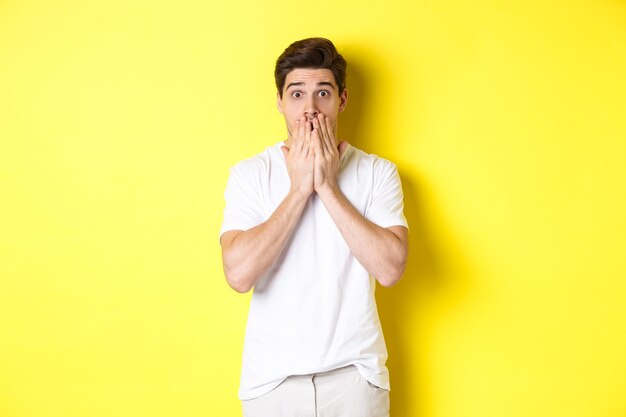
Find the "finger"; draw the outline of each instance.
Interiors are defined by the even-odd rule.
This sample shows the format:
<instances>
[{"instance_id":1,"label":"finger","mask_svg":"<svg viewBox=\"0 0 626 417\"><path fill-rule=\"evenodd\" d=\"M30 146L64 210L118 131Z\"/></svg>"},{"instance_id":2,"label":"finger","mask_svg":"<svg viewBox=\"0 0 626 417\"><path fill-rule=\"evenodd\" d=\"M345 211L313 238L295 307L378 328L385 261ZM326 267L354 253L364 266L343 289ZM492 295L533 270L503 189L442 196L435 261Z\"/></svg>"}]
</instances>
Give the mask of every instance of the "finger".
<instances>
[{"instance_id":1,"label":"finger","mask_svg":"<svg viewBox=\"0 0 626 417\"><path fill-rule=\"evenodd\" d=\"M316 158L318 157L322 158L324 155L324 148L322 144L322 141L319 134L319 130L318 128L314 128L313 133L313 139L314 147Z\"/></svg>"},{"instance_id":2,"label":"finger","mask_svg":"<svg viewBox=\"0 0 626 417\"><path fill-rule=\"evenodd\" d=\"M312 123L313 129L316 133L318 139L322 139L323 133L321 130L321 126L317 117L313 119L312 118Z\"/></svg>"},{"instance_id":3,"label":"finger","mask_svg":"<svg viewBox=\"0 0 626 417\"><path fill-rule=\"evenodd\" d=\"M323 120L324 119L323 115L320 114L320 118L319 122L316 118L316 120L318 128L321 132L320 138L324 149L325 154L332 155L333 155L332 143L331 145L330 140L330 139L326 133L324 128L325 124Z\"/></svg>"},{"instance_id":4,"label":"finger","mask_svg":"<svg viewBox=\"0 0 626 417\"><path fill-rule=\"evenodd\" d=\"M292 145L296 143L299 133L299 120L296 120L292 128L289 133L290 141L290 142Z\"/></svg>"},{"instance_id":5,"label":"finger","mask_svg":"<svg viewBox=\"0 0 626 417\"><path fill-rule=\"evenodd\" d=\"M299 132L301 133L300 138L303 139L304 139L305 127L305 123L306 119L303 117L302 116L299 120L300 130Z\"/></svg>"},{"instance_id":6,"label":"finger","mask_svg":"<svg viewBox=\"0 0 626 417\"><path fill-rule=\"evenodd\" d=\"M305 147L306 151L306 156L307 156L313 153L312 144L312 124L311 122L307 120L306 122L305 133L305 142L303 146Z\"/></svg>"},{"instance_id":7,"label":"finger","mask_svg":"<svg viewBox=\"0 0 626 417\"><path fill-rule=\"evenodd\" d=\"M282 145L281 150L286 160L288 157L289 149L285 146L283 146Z\"/></svg>"},{"instance_id":8,"label":"finger","mask_svg":"<svg viewBox=\"0 0 626 417\"><path fill-rule=\"evenodd\" d=\"M319 120L322 133L324 137L330 137L330 133L328 129L326 124L326 120L327 118L322 114L319 115Z\"/></svg>"},{"instance_id":9,"label":"finger","mask_svg":"<svg viewBox=\"0 0 626 417\"><path fill-rule=\"evenodd\" d=\"M311 124L307 120L303 118L301 123L302 127L302 139L300 145L300 149L306 157L309 153L309 149L311 145Z\"/></svg>"},{"instance_id":10,"label":"finger","mask_svg":"<svg viewBox=\"0 0 626 417\"><path fill-rule=\"evenodd\" d=\"M311 138L312 124L311 122L307 120L305 123L304 136L304 140L308 142L310 142Z\"/></svg>"},{"instance_id":11,"label":"finger","mask_svg":"<svg viewBox=\"0 0 626 417\"><path fill-rule=\"evenodd\" d=\"M337 145L337 140L336 140L333 127L330 119L329 118L325 118L325 122L326 128L332 145L336 150L338 143Z\"/></svg>"},{"instance_id":12,"label":"finger","mask_svg":"<svg viewBox=\"0 0 626 417\"><path fill-rule=\"evenodd\" d=\"M298 151L301 151L303 147L304 138L305 134L305 125L304 120L305 119L301 118L297 121L298 129L298 134L296 139L295 144L297 147Z\"/></svg>"}]
</instances>

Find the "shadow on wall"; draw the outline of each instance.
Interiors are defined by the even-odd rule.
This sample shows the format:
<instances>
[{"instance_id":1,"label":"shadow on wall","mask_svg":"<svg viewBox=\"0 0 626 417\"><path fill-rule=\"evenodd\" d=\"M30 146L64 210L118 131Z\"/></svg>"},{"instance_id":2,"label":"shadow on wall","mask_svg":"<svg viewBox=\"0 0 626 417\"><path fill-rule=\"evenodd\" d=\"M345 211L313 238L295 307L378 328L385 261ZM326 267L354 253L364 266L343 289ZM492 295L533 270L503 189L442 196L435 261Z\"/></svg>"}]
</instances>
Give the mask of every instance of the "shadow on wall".
<instances>
[{"instance_id":1,"label":"shadow on wall","mask_svg":"<svg viewBox=\"0 0 626 417\"><path fill-rule=\"evenodd\" d=\"M376 297L389 355L388 364L391 380L391 415L403 417L432 415L436 406L432 401L431 373L427 366L430 362L428 354L432 341L425 338L426 332L420 331L419 324L426 322L422 316L426 311L422 305L429 303L433 297L442 297L441 292L457 285L445 282L450 275L444 271L443 254L436 250L432 231L429 227L422 204L424 187L421 179L409 176L400 171L404 194L405 215L408 221L410 230L410 248L406 271L401 281L392 288L385 288L378 285ZM349 96L348 106L340 118L338 137L345 139L366 152L384 155L388 146L394 146L393 138L376 138L370 134L374 117L382 112L393 114L392 103L379 97L392 97L388 84L374 81L388 79L384 69L366 62L360 63L358 58L345 54L348 62L347 85ZM367 58L372 55L368 51L359 55Z\"/></svg>"}]
</instances>

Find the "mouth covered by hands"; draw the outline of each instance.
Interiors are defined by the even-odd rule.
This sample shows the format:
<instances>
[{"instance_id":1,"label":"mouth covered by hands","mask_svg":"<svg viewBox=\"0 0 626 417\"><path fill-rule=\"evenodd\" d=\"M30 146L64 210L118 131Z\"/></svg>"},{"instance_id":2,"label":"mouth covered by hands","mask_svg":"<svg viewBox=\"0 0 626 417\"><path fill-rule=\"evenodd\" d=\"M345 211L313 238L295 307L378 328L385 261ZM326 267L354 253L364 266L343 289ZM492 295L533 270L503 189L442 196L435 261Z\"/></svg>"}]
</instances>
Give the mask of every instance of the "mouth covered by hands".
<instances>
[{"instance_id":1,"label":"mouth covered by hands","mask_svg":"<svg viewBox=\"0 0 626 417\"><path fill-rule=\"evenodd\" d=\"M296 123L294 130L296 134L291 136L290 141L291 147L282 146L282 150L286 160L288 172L290 177L292 190L307 195L317 192L321 196L326 193L331 192L337 189L337 178L340 166L340 162L347 145L345 141L337 142L331 120L320 113L315 118L308 120L304 117L300 118Z\"/></svg>"}]
</instances>

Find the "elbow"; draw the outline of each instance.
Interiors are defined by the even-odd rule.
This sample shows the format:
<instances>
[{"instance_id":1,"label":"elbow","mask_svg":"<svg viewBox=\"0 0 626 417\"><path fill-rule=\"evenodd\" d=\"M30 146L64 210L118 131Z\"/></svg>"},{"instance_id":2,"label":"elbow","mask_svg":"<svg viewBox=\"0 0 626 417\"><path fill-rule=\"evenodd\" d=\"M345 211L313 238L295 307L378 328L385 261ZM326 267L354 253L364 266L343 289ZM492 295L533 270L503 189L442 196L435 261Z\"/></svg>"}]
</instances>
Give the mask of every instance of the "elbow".
<instances>
[{"instance_id":1,"label":"elbow","mask_svg":"<svg viewBox=\"0 0 626 417\"><path fill-rule=\"evenodd\" d=\"M377 277L378 282L385 287L392 287L401 279L405 271L408 255L408 245L405 239L401 248L397 251L394 259L389 259L389 260L386 266Z\"/></svg>"},{"instance_id":2,"label":"elbow","mask_svg":"<svg viewBox=\"0 0 626 417\"><path fill-rule=\"evenodd\" d=\"M224 275L229 286L238 293L246 293L251 290L254 285L254 280L249 277L250 274L246 272L246 269L240 260L232 258L231 251L224 249L222 254L223 268Z\"/></svg>"},{"instance_id":3,"label":"elbow","mask_svg":"<svg viewBox=\"0 0 626 417\"><path fill-rule=\"evenodd\" d=\"M402 274L396 275L398 274L393 274L395 275L389 275L381 276L381 278L377 278L378 282L384 287L391 287L395 285L401 278Z\"/></svg>"},{"instance_id":4,"label":"elbow","mask_svg":"<svg viewBox=\"0 0 626 417\"><path fill-rule=\"evenodd\" d=\"M237 292L241 294L242 294L246 293L250 291L252 287L250 286L238 286L231 284L230 283L231 288Z\"/></svg>"},{"instance_id":5,"label":"elbow","mask_svg":"<svg viewBox=\"0 0 626 417\"><path fill-rule=\"evenodd\" d=\"M388 267L385 271L377 276L377 281L384 287L391 287L395 285L402 277L404 273L405 269L405 262L402 262L401 264Z\"/></svg>"},{"instance_id":6,"label":"elbow","mask_svg":"<svg viewBox=\"0 0 626 417\"><path fill-rule=\"evenodd\" d=\"M232 289L239 293L246 293L252 289L253 283L249 280L235 271L230 271L225 266L224 271L227 283Z\"/></svg>"},{"instance_id":7,"label":"elbow","mask_svg":"<svg viewBox=\"0 0 626 417\"><path fill-rule=\"evenodd\" d=\"M227 277L226 278L229 285L232 289L239 293L246 293L252 289L252 285L251 285L246 282L245 281Z\"/></svg>"}]
</instances>

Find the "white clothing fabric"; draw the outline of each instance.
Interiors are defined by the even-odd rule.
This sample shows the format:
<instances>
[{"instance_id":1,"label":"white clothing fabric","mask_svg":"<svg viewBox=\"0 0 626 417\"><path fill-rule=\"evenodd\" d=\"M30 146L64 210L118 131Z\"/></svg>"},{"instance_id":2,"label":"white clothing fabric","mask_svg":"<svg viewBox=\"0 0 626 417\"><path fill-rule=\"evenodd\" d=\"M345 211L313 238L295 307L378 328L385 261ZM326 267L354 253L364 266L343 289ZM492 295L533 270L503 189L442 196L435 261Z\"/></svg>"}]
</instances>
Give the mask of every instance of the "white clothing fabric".
<instances>
[{"instance_id":1,"label":"white clothing fabric","mask_svg":"<svg viewBox=\"0 0 626 417\"><path fill-rule=\"evenodd\" d=\"M262 396L276 387L289 376L319 373L355 364L363 378L380 388L390 389L388 371L385 365L387 352L375 302L375 281L353 255L318 195L314 193L309 199L286 247L271 268L256 282L250 305L245 337L239 399L246 400ZM290 181L281 147L282 141L232 167L225 193L226 206L220 235L229 230L247 230L267 220L286 196L290 188ZM407 224L403 211L402 189L396 166L391 162L348 145L341 160L337 183L344 195L365 218L382 227Z\"/></svg>"}]
</instances>

